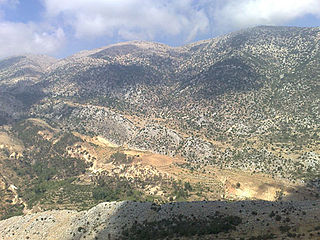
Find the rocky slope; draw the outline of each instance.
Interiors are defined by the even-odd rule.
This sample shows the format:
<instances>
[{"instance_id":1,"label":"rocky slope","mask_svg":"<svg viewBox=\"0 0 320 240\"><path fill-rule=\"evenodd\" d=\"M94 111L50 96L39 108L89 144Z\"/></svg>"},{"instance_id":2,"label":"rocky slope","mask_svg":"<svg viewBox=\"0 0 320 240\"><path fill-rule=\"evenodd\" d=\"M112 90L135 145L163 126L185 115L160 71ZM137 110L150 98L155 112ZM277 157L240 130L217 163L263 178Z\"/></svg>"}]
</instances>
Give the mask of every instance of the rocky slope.
<instances>
[{"instance_id":1,"label":"rocky slope","mask_svg":"<svg viewBox=\"0 0 320 240\"><path fill-rule=\"evenodd\" d=\"M30 55L26 56L18 56L5 59L0 61L0 83L1 91L17 91L27 86L29 86L40 81L40 79L44 74L47 68L56 62L56 59L43 55Z\"/></svg>"},{"instance_id":2,"label":"rocky slope","mask_svg":"<svg viewBox=\"0 0 320 240\"><path fill-rule=\"evenodd\" d=\"M30 112L32 116L49 119L65 125L74 130L101 134L106 138L113 142L172 156L183 156L191 162L214 164L218 162L224 167L263 172L294 180L300 179L308 175L308 164L303 162L305 151L312 152L318 156L319 128L319 52L320 28L257 27L217 38L196 43L182 47L174 48L160 44L144 42L131 42L118 44L95 50L82 52L52 65L39 83L32 87L45 94L42 100L33 106ZM315 175L320 164L315 164L310 174ZM285 167L277 170L279 163Z\"/></svg>"},{"instance_id":3,"label":"rocky slope","mask_svg":"<svg viewBox=\"0 0 320 240\"><path fill-rule=\"evenodd\" d=\"M20 214L58 208L78 210L88 209L101 202L128 199L161 202L196 200L245 200L252 199L281 200L290 195L295 195L294 200L315 200L319 198L320 180L320 118L319 63L320 28L271 27L261 26L176 48L161 44L137 41L117 44L89 51L84 51L64 59L55 60L45 56L22 56L0 60L0 218L6 218ZM71 218L75 212L65 213Z\"/></svg>"},{"instance_id":4,"label":"rocky slope","mask_svg":"<svg viewBox=\"0 0 320 240\"><path fill-rule=\"evenodd\" d=\"M156 205L151 203L129 202L116 202L102 203L90 210L81 212L69 211L52 211L12 218L0 222L0 239L7 240L20 239L57 239L61 240L92 239L168 239L165 237L180 239L230 239L319 239L320 229L319 221L320 201L287 203L275 202L243 201L245 202L205 202L173 203L162 205Z\"/></svg>"},{"instance_id":5,"label":"rocky slope","mask_svg":"<svg viewBox=\"0 0 320 240\"><path fill-rule=\"evenodd\" d=\"M37 101L42 94L38 91L32 91L28 88L39 82L44 75L48 67L55 63L57 59L42 55L30 55L26 56L17 56L5 59L0 61L0 125L22 117L27 110L29 106Z\"/></svg>"}]
</instances>

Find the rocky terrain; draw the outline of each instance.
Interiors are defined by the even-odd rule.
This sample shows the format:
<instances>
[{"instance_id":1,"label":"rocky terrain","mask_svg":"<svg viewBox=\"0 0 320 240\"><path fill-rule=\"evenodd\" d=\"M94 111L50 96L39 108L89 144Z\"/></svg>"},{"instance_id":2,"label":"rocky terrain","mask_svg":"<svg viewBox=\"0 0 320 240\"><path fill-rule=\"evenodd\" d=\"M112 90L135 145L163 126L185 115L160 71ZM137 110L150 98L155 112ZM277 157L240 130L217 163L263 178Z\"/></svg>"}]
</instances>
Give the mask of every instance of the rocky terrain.
<instances>
[{"instance_id":1,"label":"rocky terrain","mask_svg":"<svg viewBox=\"0 0 320 240\"><path fill-rule=\"evenodd\" d=\"M14 217L0 222L0 239L18 239L57 239L61 240L90 239L163 239L167 236L173 239L272 239L319 239L320 235L319 215L320 208L319 201L291 202L244 201L240 202L205 202L171 203L160 205L150 203L132 202L124 202L114 202L102 203L87 211L78 212L74 211L51 211L28 215L23 217Z\"/></svg>"},{"instance_id":2,"label":"rocky terrain","mask_svg":"<svg viewBox=\"0 0 320 240\"><path fill-rule=\"evenodd\" d=\"M77 214L85 216L85 211L103 202L130 200L160 204L184 201L240 201L257 200L278 201L281 205L293 200L298 207L307 204L311 210L310 201L318 201L320 192L320 118L320 91L319 86L320 70L320 28L271 27L261 26L180 47L171 47L163 44L138 41L126 42L78 53L67 58L58 60L45 56L18 56L0 60L0 218L5 219L13 216L59 209L69 209L63 212L69 220ZM71 228L70 232L83 236L82 228L78 232ZM27 215L25 224L36 215ZM148 203L140 203L141 207L147 209ZM59 213L50 212L55 216Z\"/></svg>"},{"instance_id":3,"label":"rocky terrain","mask_svg":"<svg viewBox=\"0 0 320 240\"><path fill-rule=\"evenodd\" d=\"M35 117L44 118L61 123L76 131L89 132L95 135L99 134L115 143L173 156L182 156L193 162L210 163L219 162L224 167L263 172L294 180L300 179L309 174L308 167L301 160L306 148L318 156L319 128L319 70L319 28L258 27L178 48L146 42L135 42L123 43L77 54L52 65L39 84L35 84L32 88L40 89L46 96L30 108L30 114ZM318 171L320 165L314 164L312 174ZM280 162L285 168L277 169Z\"/></svg>"}]
</instances>

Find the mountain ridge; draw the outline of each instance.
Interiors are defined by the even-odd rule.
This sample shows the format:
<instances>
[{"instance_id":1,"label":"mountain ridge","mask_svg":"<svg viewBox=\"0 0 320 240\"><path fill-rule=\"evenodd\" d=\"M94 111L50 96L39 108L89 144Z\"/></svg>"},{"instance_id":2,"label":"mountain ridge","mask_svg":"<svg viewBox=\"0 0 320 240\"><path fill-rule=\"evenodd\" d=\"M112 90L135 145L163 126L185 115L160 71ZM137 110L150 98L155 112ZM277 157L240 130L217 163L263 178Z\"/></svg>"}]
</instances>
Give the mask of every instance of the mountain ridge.
<instances>
[{"instance_id":1,"label":"mountain ridge","mask_svg":"<svg viewBox=\"0 0 320 240\"><path fill-rule=\"evenodd\" d=\"M64 59L50 62L41 68L34 62L21 58L12 59L12 64L0 61L0 183L0 217L4 218L25 213L56 209L87 210L101 202L126 200L151 201L160 204L176 201L237 200L269 200L281 205L291 201L304 205L308 201L319 201L320 189L320 28L270 27L263 26L244 30L180 47L172 47L161 44L137 41L116 44L79 53Z\"/></svg>"},{"instance_id":2,"label":"mountain ridge","mask_svg":"<svg viewBox=\"0 0 320 240\"><path fill-rule=\"evenodd\" d=\"M261 120L275 122L275 116L280 116L282 122L287 115L299 122L310 120L317 126L317 102L319 98L316 90L318 86L316 67L319 63L317 56L319 52L319 28L271 27L263 26L236 32L224 36L177 48L172 48L162 44L136 41L112 45L87 52L84 56L75 55L59 61L42 74L37 82L24 92L41 93L39 97L30 101L32 115L40 117L44 114L33 109L31 105L38 108L49 103L49 98L53 98L58 102L65 101L105 107L122 115L136 115L143 118L150 116L168 121L174 119L175 131L193 131L198 128L196 119L202 116L203 131L207 131L205 138L209 139L221 132L226 132L237 126L245 126L249 117L249 129L261 128ZM309 115L304 111L295 111L307 101L313 115ZM239 117L228 99L238 105L242 112ZM312 66L315 77L311 79L304 72ZM217 128L214 123L214 117L223 125ZM181 119L181 115L190 119L190 125ZM227 119L226 110L232 115ZM17 98L25 96L23 92ZM210 133L216 127L218 131ZM42 103L37 101L43 97ZM285 90L291 88L291 93ZM41 103L33 105L34 101ZM196 45L198 48L191 51ZM110 140L117 142L115 138Z\"/></svg>"}]
</instances>

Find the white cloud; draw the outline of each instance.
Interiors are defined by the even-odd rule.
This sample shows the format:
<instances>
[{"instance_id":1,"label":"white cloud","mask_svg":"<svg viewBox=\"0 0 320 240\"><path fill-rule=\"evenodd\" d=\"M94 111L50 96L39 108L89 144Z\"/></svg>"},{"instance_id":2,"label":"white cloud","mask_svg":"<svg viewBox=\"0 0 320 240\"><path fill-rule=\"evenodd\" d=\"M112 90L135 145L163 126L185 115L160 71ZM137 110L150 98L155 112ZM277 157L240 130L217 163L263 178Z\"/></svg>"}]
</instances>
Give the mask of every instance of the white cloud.
<instances>
[{"instance_id":1,"label":"white cloud","mask_svg":"<svg viewBox=\"0 0 320 240\"><path fill-rule=\"evenodd\" d=\"M19 0L0 0L0 58L6 57L14 55L35 54L56 54L59 49L64 45L65 41L65 37L64 30L59 27L53 27L48 23L40 23L30 22L26 23L20 22L8 21L4 18L6 18L6 14L5 10L8 8L12 8L19 7Z\"/></svg>"},{"instance_id":2,"label":"white cloud","mask_svg":"<svg viewBox=\"0 0 320 240\"><path fill-rule=\"evenodd\" d=\"M64 31L60 28L49 30L47 27L42 30L40 25L35 24L31 23L26 24L22 23L6 22L2 21L4 22L0 22L0 58L15 55L19 55L31 53L34 54L38 53L45 54L53 54L63 45L65 37L64 35Z\"/></svg>"},{"instance_id":3,"label":"white cloud","mask_svg":"<svg viewBox=\"0 0 320 240\"><path fill-rule=\"evenodd\" d=\"M226 3L219 7L214 9L213 13L214 23L215 26L221 29L236 29L258 25L279 25L287 23L290 21L308 14L319 16L320 14L320 0L227 0Z\"/></svg>"},{"instance_id":4,"label":"white cloud","mask_svg":"<svg viewBox=\"0 0 320 240\"><path fill-rule=\"evenodd\" d=\"M208 30L209 20L203 10L194 8L195 0L164 0L160 1L154 0L93 0L89 1L85 0L43 0L47 11L47 15L52 18L61 17L67 26L71 26L74 30L77 38L94 38L104 36L114 37L119 36L120 38L129 39L139 38L152 40L161 37L183 37L186 41L190 41L198 34L204 33Z\"/></svg>"},{"instance_id":5,"label":"white cloud","mask_svg":"<svg viewBox=\"0 0 320 240\"><path fill-rule=\"evenodd\" d=\"M139 39L152 40L167 39L171 40L180 39L184 39L184 42L189 42L198 37L202 34L207 35L211 33L224 32L241 28L259 25L279 25L287 23L297 18L305 16L307 14L320 15L320 0L160 0L67 0L42 0L45 7L47 16L52 19L59 18L64 23L64 27L70 27L74 31L74 35L80 40L84 40L89 38L94 39L106 36L114 40L118 38L127 39Z\"/></svg>"},{"instance_id":6,"label":"white cloud","mask_svg":"<svg viewBox=\"0 0 320 240\"><path fill-rule=\"evenodd\" d=\"M74 41L84 47L89 39L98 42L106 37L110 38L110 43L123 39L129 40L136 39L151 40L180 43L190 42L202 35L209 37L211 32L215 34L257 25L281 25L308 14L320 17L320 0L160 0L39 0L43 5L46 12L38 12L43 18L38 22L13 22L7 21L5 11L9 8L19 7L19 0L0 0L0 57L29 53L57 54L67 41Z\"/></svg>"}]
</instances>

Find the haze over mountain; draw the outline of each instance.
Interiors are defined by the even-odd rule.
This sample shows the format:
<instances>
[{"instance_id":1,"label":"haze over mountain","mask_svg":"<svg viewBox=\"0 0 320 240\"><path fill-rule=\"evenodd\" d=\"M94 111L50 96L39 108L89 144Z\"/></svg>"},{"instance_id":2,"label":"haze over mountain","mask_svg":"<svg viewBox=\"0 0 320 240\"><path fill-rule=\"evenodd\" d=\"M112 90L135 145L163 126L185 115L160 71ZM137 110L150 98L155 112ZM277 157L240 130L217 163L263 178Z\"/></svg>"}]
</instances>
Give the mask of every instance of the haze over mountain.
<instances>
[{"instance_id":1,"label":"haze over mountain","mask_svg":"<svg viewBox=\"0 0 320 240\"><path fill-rule=\"evenodd\" d=\"M57 60L44 56L17 56L0 61L0 189L1 203L0 214L4 218L19 214L54 209L88 209L103 201L126 200L146 200L160 203L176 201L213 200L231 200L306 201L292 204L292 208L298 206L312 212L311 200L319 205L320 139L320 28L276 27L260 26L179 47L171 47L159 43L136 41L121 43L78 53L65 59ZM301 221L295 220L290 223L283 222L283 226L298 229L296 234L305 234L307 230L317 231L315 223L308 220L302 228ZM264 225L261 236L271 230L279 237L285 237L289 231L274 231L274 224L272 228ZM4 239L12 234L0 232L0 236ZM259 236L258 232L254 232L249 236ZM245 219L244 214L233 214Z\"/></svg>"}]
</instances>

